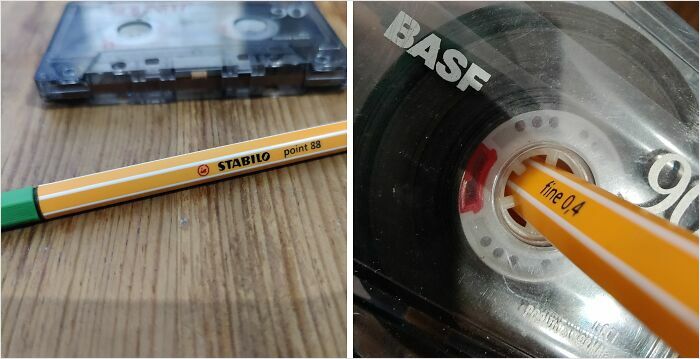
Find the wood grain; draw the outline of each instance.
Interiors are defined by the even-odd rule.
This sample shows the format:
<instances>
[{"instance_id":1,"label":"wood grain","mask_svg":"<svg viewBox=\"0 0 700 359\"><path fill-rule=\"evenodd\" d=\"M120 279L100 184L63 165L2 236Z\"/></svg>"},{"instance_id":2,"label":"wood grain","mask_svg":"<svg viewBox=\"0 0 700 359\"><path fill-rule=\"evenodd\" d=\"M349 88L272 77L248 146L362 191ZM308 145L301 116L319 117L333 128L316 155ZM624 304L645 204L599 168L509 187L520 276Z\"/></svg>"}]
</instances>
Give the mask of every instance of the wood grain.
<instances>
[{"instance_id":1,"label":"wood grain","mask_svg":"<svg viewBox=\"0 0 700 359\"><path fill-rule=\"evenodd\" d=\"M684 20L693 28L697 31L699 27L698 23L699 18L698 9L698 1L666 1L665 3Z\"/></svg>"},{"instance_id":2,"label":"wood grain","mask_svg":"<svg viewBox=\"0 0 700 359\"><path fill-rule=\"evenodd\" d=\"M346 332L346 155L335 156L181 191L56 220L2 234L2 354L7 357L24 356L345 356ZM346 118L346 93L313 94L293 97L180 102L171 104L49 108L40 102L32 77L61 13L63 3L32 3L2 2L2 191L44 183L338 120ZM345 4L320 4L336 31L345 40Z\"/></svg>"}]
</instances>

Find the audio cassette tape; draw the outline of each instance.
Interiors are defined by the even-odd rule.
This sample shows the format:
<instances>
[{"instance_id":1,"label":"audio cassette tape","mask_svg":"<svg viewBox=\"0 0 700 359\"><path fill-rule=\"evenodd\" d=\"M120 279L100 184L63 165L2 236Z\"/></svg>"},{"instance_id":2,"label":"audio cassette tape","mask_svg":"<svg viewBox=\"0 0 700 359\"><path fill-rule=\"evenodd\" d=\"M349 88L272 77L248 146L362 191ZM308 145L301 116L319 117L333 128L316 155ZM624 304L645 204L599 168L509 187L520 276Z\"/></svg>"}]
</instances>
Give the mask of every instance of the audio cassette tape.
<instances>
[{"instance_id":1,"label":"audio cassette tape","mask_svg":"<svg viewBox=\"0 0 700 359\"><path fill-rule=\"evenodd\" d=\"M678 355L518 215L503 209L504 177L515 159L555 154L559 166L636 205L692 231L698 231L698 34L661 3L605 2L388 2L355 4L354 70L354 299L354 348L356 356L436 356L663 357Z\"/></svg>"},{"instance_id":2,"label":"audio cassette tape","mask_svg":"<svg viewBox=\"0 0 700 359\"><path fill-rule=\"evenodd\" d=\"M344 88L346 79L346 49L313 3L305 2L74 2L67 5L49 46L36 72L35 81L42 97L50 101L81 101L97 104L128 103L159 103L177 100L297 94L305 91Z\"/></svg>"}]
</instances>

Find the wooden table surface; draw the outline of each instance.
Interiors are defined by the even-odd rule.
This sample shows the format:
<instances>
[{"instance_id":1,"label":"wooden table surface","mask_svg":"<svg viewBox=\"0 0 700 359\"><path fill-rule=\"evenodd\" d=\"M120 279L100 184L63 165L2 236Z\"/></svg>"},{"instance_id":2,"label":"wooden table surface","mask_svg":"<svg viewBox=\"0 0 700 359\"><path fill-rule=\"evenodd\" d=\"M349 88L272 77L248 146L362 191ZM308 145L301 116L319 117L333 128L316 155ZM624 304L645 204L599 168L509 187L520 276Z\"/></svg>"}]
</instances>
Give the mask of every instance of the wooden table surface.
<instances>
[{"instance_id":1,"label":"wooden table surface","mask_svg":"<svg viewBox=\"0 0 700 359\"><path fill-rule=\"evenodd\" d=\"M64 218L2 234L2 356L346 356L346 158L343 154ZM49 108L42 104L32 78L61 14L63 3L2 3L2 191L20 188L344 119L346 115L346 93L314 94L294 97L180 102L171 104ZM345 42L346 3L320 4L334 29Z\"/></svg>"}]
</instances>

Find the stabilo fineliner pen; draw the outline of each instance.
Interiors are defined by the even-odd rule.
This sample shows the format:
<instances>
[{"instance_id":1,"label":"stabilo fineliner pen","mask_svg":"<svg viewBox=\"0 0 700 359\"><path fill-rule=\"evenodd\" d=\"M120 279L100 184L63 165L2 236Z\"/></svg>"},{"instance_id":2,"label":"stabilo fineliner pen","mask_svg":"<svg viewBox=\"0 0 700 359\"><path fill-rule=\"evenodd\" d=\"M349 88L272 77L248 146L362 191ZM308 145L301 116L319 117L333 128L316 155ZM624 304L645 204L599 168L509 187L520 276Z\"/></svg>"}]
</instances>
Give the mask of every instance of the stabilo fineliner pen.
<instances>
[{"instance_id":1,"label":"stabilo fineliner pen","mask_svg":"<svg viewBox=\"0 0 700 359\"><path fill-rule=\"evenodd\" d=\"M557 168L528 159L510 176L507 186L514 201L503 201L514 205L513 209L574 263L666 342L683 357L698 357L698 278L698 238L689 231L628 202L598 187Z\"/></svg>"},{"instance_id":2,"label":"stabilo fineliner pen","mask_svg":"<svg viewBox=\"0 0 700 359\"><path fill-rule=\"evenodd\" d=\"M58 217L130 200L243 174L346 151L347 143L347 120L329 124L190 153L37 186L18 189L2 193L1 221L3 230L31 224Z\"/></svg>"}]
</instances>

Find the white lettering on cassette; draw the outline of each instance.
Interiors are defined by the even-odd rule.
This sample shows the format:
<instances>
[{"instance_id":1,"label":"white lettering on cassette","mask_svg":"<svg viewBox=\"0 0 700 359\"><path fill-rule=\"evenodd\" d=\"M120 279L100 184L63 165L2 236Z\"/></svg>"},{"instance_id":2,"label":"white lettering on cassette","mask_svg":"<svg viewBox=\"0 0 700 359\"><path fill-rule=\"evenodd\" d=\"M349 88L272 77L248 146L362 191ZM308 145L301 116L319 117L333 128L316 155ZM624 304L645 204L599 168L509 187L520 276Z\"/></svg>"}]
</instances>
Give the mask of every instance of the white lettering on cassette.
<instances>
[{"instance_id":1,"label":"white lettering on cassette","mask_svg":"<svg viewBox=\"0 0 700 359\"><path fill-rule=\"evenodd\" d=\"M424 61L425 66L436 72L440 77L449 82L457 82L456 87L462 91L470 87L479 92L484 84L490 79L491 75L475 63L469 64L466 55L455 49L445 49L440 57L442 38L432 33L414 44L414 40L420 31L420 24L414 19L404 12L400 11L385 32L384 36L398 46L407 49L407 53L414 57L421 57Z\"/></svg>"}]
</instances>

